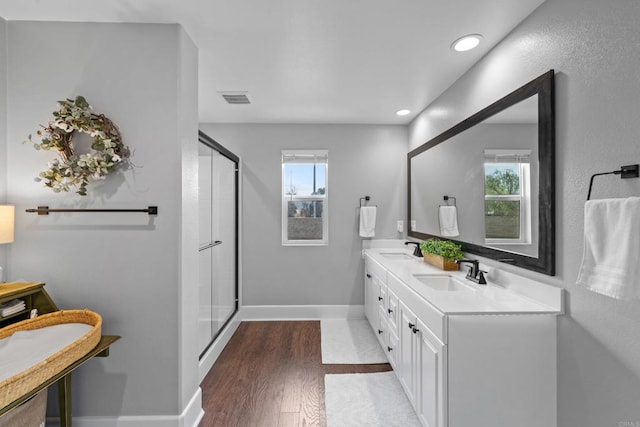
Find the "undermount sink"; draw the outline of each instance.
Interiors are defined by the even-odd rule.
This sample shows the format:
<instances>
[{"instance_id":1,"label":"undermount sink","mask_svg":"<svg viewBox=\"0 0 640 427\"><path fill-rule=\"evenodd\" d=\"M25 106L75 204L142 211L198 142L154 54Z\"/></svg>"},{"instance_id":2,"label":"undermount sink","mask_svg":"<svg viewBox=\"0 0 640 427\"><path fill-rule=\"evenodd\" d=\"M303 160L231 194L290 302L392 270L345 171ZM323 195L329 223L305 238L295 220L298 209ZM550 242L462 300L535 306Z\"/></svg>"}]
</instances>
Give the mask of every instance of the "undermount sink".
<instances>
[{"instance_id":1,"label":"undermount sink","mask_svg":"<svg viewBox=\"0 0 640 427\"><path fill-rule=\"evenodd\" d=\"M401 252L383 252L379 254L385 258L391 260L410 260L416 258L408 254Z\"/></svg>"},{"instance_id":2,"label":"undermount sink","mask_svg":"<svg viewBox=\"0 0 640 427\"><path fill-rule=\"evenodd\" d=\"M432 289L438 291L475 291L472 287L448 275L413 275L417 280L426 285Z\"/></svg>"}]
</instances>

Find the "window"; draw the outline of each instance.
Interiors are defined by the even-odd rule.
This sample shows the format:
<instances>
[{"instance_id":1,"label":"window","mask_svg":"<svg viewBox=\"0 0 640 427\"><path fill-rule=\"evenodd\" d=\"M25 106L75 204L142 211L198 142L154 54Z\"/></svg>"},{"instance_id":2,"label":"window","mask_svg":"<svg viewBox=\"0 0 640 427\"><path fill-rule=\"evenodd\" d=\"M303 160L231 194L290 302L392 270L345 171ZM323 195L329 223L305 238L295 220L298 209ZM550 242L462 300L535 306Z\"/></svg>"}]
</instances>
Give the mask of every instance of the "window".
<instances>
[{"instance_id":1,"label":"window","mask_svg":"<svg viewBox=\"0 0 640 427\"><path fill-rule=\"evenodd\" d=\"M530 150L484 150L485 160L484 164L485 178L485 238L487 243L500 244L531 244L530 155Z\"/></svg>"},{"instance_id":2,"label":"window","mask_svg":"<svg viewBox=\"0 0 640 427\"><path fill-rule=\"evenodd\" d=\"M328 150L282 150L282 245L328 245L328 177Z\"/></svg>"}]
</instances>

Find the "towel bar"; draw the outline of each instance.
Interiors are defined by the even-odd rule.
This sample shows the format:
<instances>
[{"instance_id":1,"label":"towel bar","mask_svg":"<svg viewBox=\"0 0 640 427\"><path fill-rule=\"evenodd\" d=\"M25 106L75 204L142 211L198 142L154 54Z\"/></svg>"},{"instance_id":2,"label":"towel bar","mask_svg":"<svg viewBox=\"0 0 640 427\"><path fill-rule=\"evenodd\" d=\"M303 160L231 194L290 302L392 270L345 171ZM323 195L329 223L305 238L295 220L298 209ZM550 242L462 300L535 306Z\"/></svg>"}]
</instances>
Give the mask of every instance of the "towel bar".
<instances>
[{"instance_id":1,"label":"towel bar","mask_svg":"<svg viewBox=\"0 0 640 427\"><path fill-rule=\"evenodd\" d=\"M39 206L35 209L26 209L25 212L30 213L36 213L39 215L48 215L49 213L68 212L78 213L89 212L124 212L147 213L150 215L158 215L158 206L150 206L145 209L51 209L47 206Z\"/></svg>"},{"instance_id":2,"label":"towel bar","mask_svg":"<svg viewBox=\"0 0 640 427\"><path fill-rule=\"evenodd\" d=\"M456 197L447 195L444 195L443 198L444 201L448 203L447 204L443 206L449 206L449 200L452 199L453 199L453 206L456 206ZM439 205L442 206L444 205Z\"/></svg>"},{"instance_id":3,"label":"towel bar","mask_svg":"<svg viewBox=\"0 0 640 427\"><path fill-rule=\"evenodd\" d=\"M367 205L368 207L368 203L366 202L370 201L370 196L360 197L360 207L363 207L363 199L364 201L364 205ZM377 207L377 205L372 205L375 206Z\"/></svg>"},{"instance_id":4,"label":"towel bar","mask_svg":"<svg viewBox=\"0 0 640 427\"><path fill-rule=\"evenodd\" d=\"M588 193L587 197L587 201L590 200L594 178L597 176L608 175L613 174L620 175L622 179L633 178L637 178L640 176L639 171L639 164L635 164L633 165L621 166L619 170L609 172L597 173L592 175L590 181Z\"/></svg>"}]
</instances>

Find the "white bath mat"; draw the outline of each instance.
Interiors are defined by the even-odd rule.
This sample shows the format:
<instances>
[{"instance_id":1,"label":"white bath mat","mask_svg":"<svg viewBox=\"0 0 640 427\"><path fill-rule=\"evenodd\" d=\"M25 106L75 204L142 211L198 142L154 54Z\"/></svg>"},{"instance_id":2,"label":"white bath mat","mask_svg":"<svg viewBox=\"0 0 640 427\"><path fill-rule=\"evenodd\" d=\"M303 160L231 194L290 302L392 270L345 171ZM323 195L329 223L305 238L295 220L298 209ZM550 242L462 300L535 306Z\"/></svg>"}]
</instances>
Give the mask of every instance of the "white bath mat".
<instances>
[{"instance_id":1,"label":"white bath mat","mask_svg":"<svg viewBox=\"0 0 640 427\"><path fill-rule=\"evenodd\" d=\"M387 363L388 361L367 320L365 319L326 319L321 321L321 337L322 359L322 364L368 364Z\"/></svg>"},{"instance_id":2,"label":"white bath mat","mask_svg":"<svg viewBox=\"0 0 640 427\"><path fill-rule=\"evenodd\" d=\"M380 373L356 374L325 374L325 396L327 427L374 427L378 426L391 427L419 427L420 423L398 380L393 372L384 372Z\"/></svg>"}]
</instances>

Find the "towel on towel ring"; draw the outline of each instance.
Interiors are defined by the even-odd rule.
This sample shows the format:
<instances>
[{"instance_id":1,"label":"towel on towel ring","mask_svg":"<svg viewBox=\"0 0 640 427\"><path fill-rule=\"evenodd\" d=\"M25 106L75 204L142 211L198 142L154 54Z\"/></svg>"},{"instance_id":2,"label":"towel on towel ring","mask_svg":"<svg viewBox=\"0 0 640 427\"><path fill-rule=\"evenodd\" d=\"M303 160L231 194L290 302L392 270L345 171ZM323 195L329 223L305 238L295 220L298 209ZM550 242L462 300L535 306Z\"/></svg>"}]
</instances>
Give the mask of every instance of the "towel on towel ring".
<instances>
[{"instance_id":1,"label":"towel on towel ring","mask_svg":"<svg viewBox=\"0 0 640 427\"><path fill-rule=\"evenodd\" d=\"M361 206L360 209L360 213L359 232L361 237L375 237L376 213L377 209L376 206Z\"/></svg>"},{"instance_id":2,"label":"towel on towel ring","mask_svg":"<svg viewBox=\"0 0 640 427\"><path fill-rule=\"evenodd\" d=\"M586 202L584 210L584 238L583 259L576 283L583 286L590 290L613 298L624 299L640 299L640 231L640 196L621 199L608 199L590 200Z\"/></svg>"}]
</instances>

